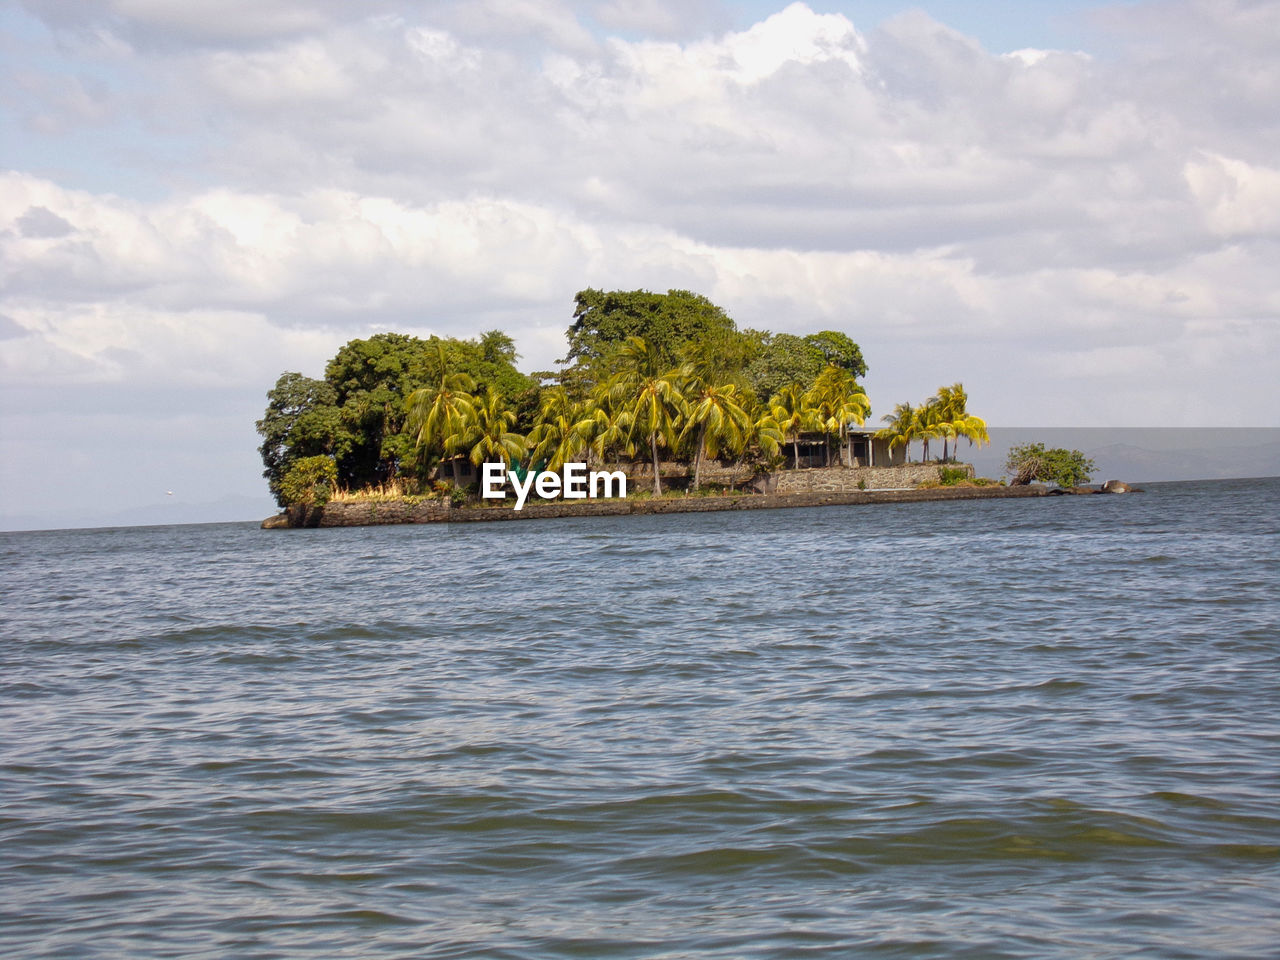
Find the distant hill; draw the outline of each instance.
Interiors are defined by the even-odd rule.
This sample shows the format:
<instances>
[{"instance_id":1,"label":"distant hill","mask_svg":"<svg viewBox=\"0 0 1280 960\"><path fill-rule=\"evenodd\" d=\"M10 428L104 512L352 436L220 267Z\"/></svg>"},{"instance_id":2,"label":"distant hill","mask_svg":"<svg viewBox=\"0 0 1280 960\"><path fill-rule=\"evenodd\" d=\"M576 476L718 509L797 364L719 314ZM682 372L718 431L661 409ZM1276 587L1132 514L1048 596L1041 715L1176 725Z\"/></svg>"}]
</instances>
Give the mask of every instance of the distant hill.
<instances>
[{"instance_id":1,"label":"distant hill","mask_svg":"<svg viewBox=\"0 0 1280 960\"><path fill-rule=\"evenodd\" d=\"M279 510L266 494L260 497L231 496L208 502L188 503L176 500L116 510L83 508L36 514L0 514L0 530L16 531L27 530L156 525L245 521L259 521Z\"/></svg>"},{"instance_id":2,"label":"distant hill","mask_svg":"<svg viewBox=\"0 0 1280 960\"><path fill-rule=\"evenodd\" d=\"M1096 462L1095 482L1112 479L1140 482L1280 476L1280 428L991 428L992 445L980 450L961 442L959 458L973 463L979 475L1000 478L1009 447L1027 442L1044 442L1046 446L1078 449Z\"/></svg>"}]
</instances>

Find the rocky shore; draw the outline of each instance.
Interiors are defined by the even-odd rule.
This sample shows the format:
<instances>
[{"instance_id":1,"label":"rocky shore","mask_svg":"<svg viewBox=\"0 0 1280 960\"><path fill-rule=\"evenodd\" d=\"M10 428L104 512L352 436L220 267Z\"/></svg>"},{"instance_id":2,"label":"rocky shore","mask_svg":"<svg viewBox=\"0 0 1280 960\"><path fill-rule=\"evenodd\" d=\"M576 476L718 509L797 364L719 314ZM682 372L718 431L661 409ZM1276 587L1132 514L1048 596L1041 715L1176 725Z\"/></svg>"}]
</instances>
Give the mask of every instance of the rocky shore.
<instances>
[{"instance_id":1,"label":"rocky shore","mask_svg":"<svg viewBox=\"0 0 1280 960\"><path fill-rule=\"evenodd\" d=\"M841 505L1042 497L1058 493L1042 485L1006 486L939 487L919 489L832 491L778 494L755 494L747 493L653 499L640 498L568 502L563 500L528 504L519 512L508 506L454 506L446 500L407 501L399 500L334 502L311 510L296 508L263 521L262 528L329 527L426 523L446 523L527 520L585 516L610 516L792 508Z\"/></svg>"}]
</instances>

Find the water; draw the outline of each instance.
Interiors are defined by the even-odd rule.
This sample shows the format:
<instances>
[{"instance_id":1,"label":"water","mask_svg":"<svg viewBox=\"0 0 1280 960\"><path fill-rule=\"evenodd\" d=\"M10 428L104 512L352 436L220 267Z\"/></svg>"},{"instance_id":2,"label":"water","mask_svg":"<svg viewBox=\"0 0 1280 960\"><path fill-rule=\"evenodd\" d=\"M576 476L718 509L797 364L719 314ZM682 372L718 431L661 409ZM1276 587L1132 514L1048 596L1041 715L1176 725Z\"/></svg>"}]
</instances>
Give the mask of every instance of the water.
<instances>
[{"instance_id":1,"label":"water","mask_svg":"<svg viewBox=\"0 0 1280 960\"><path fill-rule=\"evenodd\" d=\"M437 526L268 532L237 524L0 535L4 598L0 658L0 954L19 957L874 958L1276 957L1280 911L1280 480L1153 485L1142 495Z\"/></svg>"}]
</instances>

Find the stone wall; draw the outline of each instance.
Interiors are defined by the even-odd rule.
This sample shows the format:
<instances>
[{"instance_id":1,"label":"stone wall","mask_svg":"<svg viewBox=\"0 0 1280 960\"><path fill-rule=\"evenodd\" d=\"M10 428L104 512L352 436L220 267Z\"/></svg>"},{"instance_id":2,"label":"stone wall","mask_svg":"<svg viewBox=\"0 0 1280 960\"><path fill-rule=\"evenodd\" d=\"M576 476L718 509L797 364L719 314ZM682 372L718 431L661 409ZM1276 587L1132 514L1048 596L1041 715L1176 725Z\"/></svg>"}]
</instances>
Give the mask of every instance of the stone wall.
<instances>
[{"instance_id":1,"label":"stone wall","mask_svg":"<svg viewBox=\"0 0 1280 960\"><path fill-rule=\"evenodd\" d=\"M415 504L397 501L331 503L301 515L272 517L262 523L264 528L310 526L333 527L397 524L497 521L573 517L705 512L841 505L1036 497L1054 494L1041 484L1016 487L943 487L923 489L812 490L780 494L747 493L711 496L684 496L667 499L552 501L529 503L519 512L509 505L485 507L470 506L454 507L447 501L431 501Z\"/></svg>"},{"instance_id":2,"label":"stone wall","mask_svg":"<svg viewBox=\"0 0 1280 960\"><path fill-rule=\"evenodd\" d=\"M905 464L894 467L821 468L779 471L762 477L758 487L769 493L788 494L823 492L839 493L863 490L890 490L916 487L923 483L938 482L941 470L934 464ZM972 465L957 465L966 470L968 478L975 476Z\"/></svg>"},{"instance_id":3,"label":"stone wall","mask_svg":"<svg viewBox=\"0 0 1280 960\"><path fill-rule=\"evenodd\" d=\"M433 500L415 503L403 500L332 502L324 506L315 521L306 525L326 527L441 522L449 519L451 509L448 501Z\"/></svg>"}]
</instances>

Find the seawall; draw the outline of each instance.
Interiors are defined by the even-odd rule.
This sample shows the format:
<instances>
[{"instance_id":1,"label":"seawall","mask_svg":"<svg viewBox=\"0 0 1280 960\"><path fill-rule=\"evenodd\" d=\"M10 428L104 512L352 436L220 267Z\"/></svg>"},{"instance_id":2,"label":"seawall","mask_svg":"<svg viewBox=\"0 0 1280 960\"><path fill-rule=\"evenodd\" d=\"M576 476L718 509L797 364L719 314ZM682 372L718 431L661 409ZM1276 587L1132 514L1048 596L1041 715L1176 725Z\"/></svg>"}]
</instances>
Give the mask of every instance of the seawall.
<instances>
[{"instance_id":1,"label":"seawall","mask_svg":"<svg viewBox=\"0 0 1280 960\"><path fill-rule=\"evenodd\" d=\"M925 489L825 491L773 494L736 494L658 499L593 500L529 503L519 512L508 506L453 506L447 501L426 501L412 504L404 501L370 501L330 503L303 516L296 509L293 516L280 515L263 522L265 527L333 527L399 524L479 522L544 519L586 516L616 516L796 508L821 506L1041 497L1051 495L1048 489L1039 485L1016 487L948 487Z\"/></svg>"}]
</instances>

